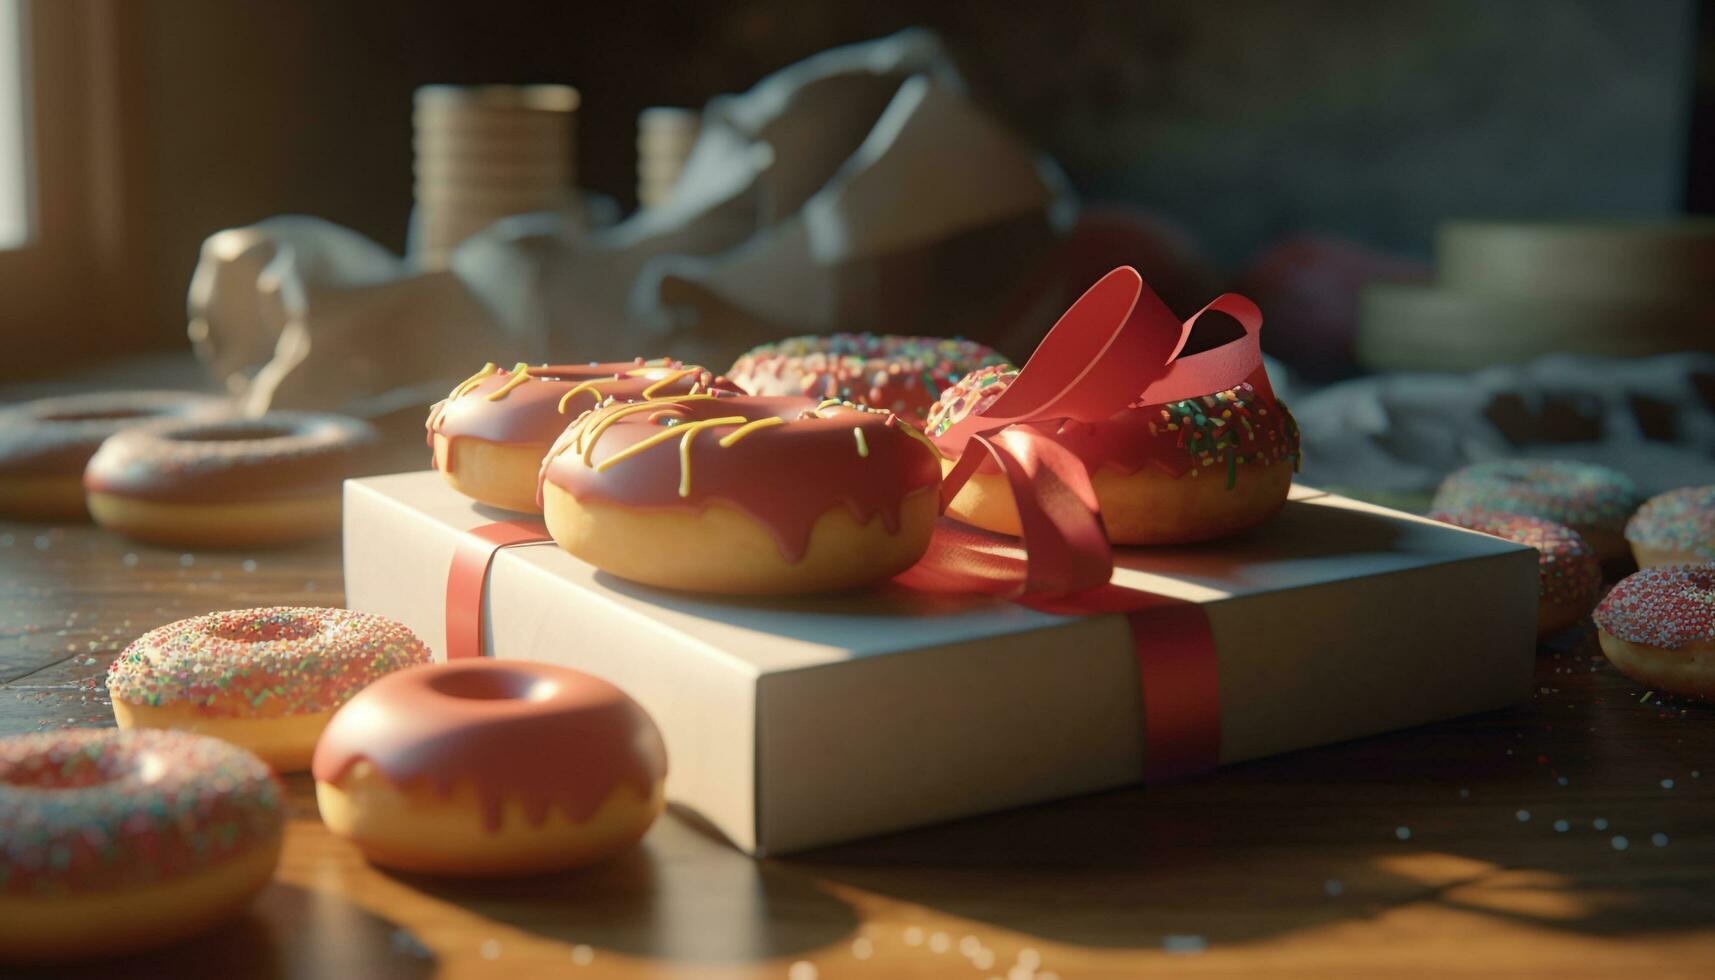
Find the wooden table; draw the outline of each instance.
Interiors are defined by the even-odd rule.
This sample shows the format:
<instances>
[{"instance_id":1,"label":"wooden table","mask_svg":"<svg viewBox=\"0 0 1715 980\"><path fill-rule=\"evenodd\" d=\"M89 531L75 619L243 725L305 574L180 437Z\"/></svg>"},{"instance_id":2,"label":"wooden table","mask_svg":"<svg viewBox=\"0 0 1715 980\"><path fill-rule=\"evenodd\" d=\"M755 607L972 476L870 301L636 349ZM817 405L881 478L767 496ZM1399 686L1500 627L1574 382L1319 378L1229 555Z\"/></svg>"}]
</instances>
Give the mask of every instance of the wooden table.
<instances>
[{"instance_id":1,"label":"wooden table","mask_svg":"<svg viewBox=\"0 0 1715 980\"><path fill-rule=\"evenodd\" d=\"M1334 976L1712 976L1715 960L1715 709L1654 697L1613 672L1586 632L1542 650L1534 698L1516 709L1230 768L1181 785L1105 793L778 860L748 860L678 813L660 820L639 851L589 872L532 880L460 885L375 871L321 827L306 778L288 779L293 814L278 880L235 926L124 965L132 976L414 977L479 975L1010 978L1136 977L1163 974ZM284 551L184 554L135 545L90 527L0 526L0 735L63 726L111 724L102 675L111 658L142 630L207 610L267 604L337 604L343 599L337 541Z\"/></svg>"}]
</instances>

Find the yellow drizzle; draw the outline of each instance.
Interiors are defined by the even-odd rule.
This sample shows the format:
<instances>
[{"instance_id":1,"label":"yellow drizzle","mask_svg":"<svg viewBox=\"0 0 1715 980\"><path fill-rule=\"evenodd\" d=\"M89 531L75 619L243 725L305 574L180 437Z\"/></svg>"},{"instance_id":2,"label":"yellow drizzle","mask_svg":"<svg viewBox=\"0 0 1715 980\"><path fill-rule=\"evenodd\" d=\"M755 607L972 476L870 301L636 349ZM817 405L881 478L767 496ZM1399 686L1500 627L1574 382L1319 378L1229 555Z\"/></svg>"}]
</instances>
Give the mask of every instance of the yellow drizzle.
<instances>
[{"instance_id":1,"label":"yellow drizzle","mask_svg":"<svg viewBox=\"0 0 1715 980\"><path fill-rule=\"evenodd\" d=\"M591 393L599 404L603 394L593 381L587 381L579 384L565 393L557 404L557 413L565 415L569 401L576 396L587 391Z\"/></svg>"},{"instance_id":2,"label":"yellow drizzle","mask_svg":"<svg viewBox=\"0 0 1715 980\"><path fill-rule=\"evenodd\" d=\"M901 419L894 428L900 429L939 456L939 450L927 436L910 423Z\"/></svg>"},{"instance_id":3,"label":"yellow drizzle","mask_svg":"<svg viewBox=\"0 0 1715 980\"><path fill-rule=\"evenodd\" d=\"M721 438L719 442L720 447L727 448L741 440L750 433L759 429L784 424L786 420L772 416L749 422L733 432Z\"/></svg>"},{"instance_id":4,"label":"yellow drizzle","mask_svg":"<svg viewBox=\"0 0 1715 980\"><path fill-rule=\"evenodd\" d=\"M642 397L647 400L655 398L658 390L663 387L668 386L688 376L699 373L700 369L692 368L677 371L664 377L642 390Z\"/></svg>"},{"instance_id":5,"label":"yellow drizzle","mask_svg":"<svg viewBox=\"0 0 1715 980\"><path fill-rule=\"evenodd\" d=\"M466 394L484 379L498 371L497 365L493 362L486 362L483 368L474 373L455 387L448 397L449 401L454 400Z\"/></svg>"},{"instance_id":6,"label":"yellow drizzle","mask_svg":"<svg viewBox=\"0 0 1715 980\"><path fill-rule=\"evenodd\" d=\"M512 370L508 379L502 386L486 396L487 400L494 401L502 399L515 388L530 380L529 367L526 362L518 362Z\"/></svg>"},{"instance_id":7,"label":"yellow drizzle","mask_svg":"<svg viewBox=\"0 0 1715 980\"><path fill-rule=\"evenodd\" d=\"M646 402L624 403L611 408L596 418L589 419L580 432L575 446L585 465L592 465L591 458L597 442L606 429L619 419L636 412L662 410L662 406Z\"/></svg>"},{"instance_id":8,"label":"yellow drizzle","mask_svg":"<svg viewBox=\"0 0 1715 980\"><path fill-rule=\"evenodd\" d=\"M456 385L445 399L433 406L431 413L425 425L432 431L439 431L439 424L443 418L448 404L466 394L483 380L497 371L496 365L492 362L486 362L484 367Z\"/></svg>"},{"instance_id":9,"label":"yellow drizzle","mask_svg":"<svg viewBox=\"0 0 1715 980\"><path fill-rule=\"evenodd\" d=\"M644 439L609 457L593 468L599 473L622 461L673 438L681 438L680 449L681 476L678 492L681 497L689 496L691 479L691 469L689 449L692 438L703 429L729 425L744 425L749 421L740 415L703 420L667 428Z\"/></svg>"}]
</instances>

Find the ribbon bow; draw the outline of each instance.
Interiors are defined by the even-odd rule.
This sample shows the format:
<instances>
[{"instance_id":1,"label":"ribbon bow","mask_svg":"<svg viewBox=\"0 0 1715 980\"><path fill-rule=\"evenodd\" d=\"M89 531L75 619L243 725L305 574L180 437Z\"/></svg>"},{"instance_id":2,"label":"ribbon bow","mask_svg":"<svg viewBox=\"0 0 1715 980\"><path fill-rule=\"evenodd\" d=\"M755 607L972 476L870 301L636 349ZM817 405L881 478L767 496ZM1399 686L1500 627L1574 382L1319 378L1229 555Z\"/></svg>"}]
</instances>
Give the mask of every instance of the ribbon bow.
<instances>
[{"instance_id":1,"label":"ribbon bow","mask_svg":"<svg viewBox=\"0 0 1715 980\"><path fill-rule=\"evenodd\" d=\"M1102 421L1128 406L1171 402L1221 391L1247 381L1264 394L1272 394L1260 352L1261 313L1252 301L1233 293L1221 295L1181 323L1133 268L1125 265L1107 274L1082 295L1053 326L1011 384L990 406L957 421L935 439L944 448L959 448L959 460L942 483L943 510L986 459L993 461L1010 485L1017 506L1027 562L1018 594L1045 598L1078 593L1104 585L1112 575L1112 554L1089 473L1083 462L1053 438L1064 424ZM1244 338L1204 352L1180 357L1198 319L1212 309L1233 317L1244 329Z\"/></svg>"}]
</instances>

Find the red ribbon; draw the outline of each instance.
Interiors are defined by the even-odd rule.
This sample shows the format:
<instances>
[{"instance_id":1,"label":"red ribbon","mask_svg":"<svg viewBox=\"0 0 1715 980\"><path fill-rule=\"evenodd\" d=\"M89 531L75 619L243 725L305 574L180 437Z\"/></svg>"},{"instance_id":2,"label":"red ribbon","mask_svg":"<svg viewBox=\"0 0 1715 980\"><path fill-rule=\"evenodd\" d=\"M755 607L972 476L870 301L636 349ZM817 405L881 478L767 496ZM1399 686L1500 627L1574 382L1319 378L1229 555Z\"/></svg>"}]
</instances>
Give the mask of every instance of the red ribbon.
<instances>
[{"instance_id":1,"label":"red ribbon","mask_svg":"<svg viewBox=\"0 0 1715 980\"><path fill-rule=\"evenodd\" d=\"M447 656L449 660L480 657L484 655L482 610L487 575L495 554L504 547L552 540L545 525L538 521L518 520L495 522L473 528L460 537L450 567L447 580L445 610Z\"/></svg>"},{"instance_id":2,"label":"red ribbon","mask_svg":"<svg viewBox=\"0 0 1715 980\"><path fill-rule=\"evenodd\" d=\"M1181 323L1131 267L1120 267L1096 282L1056 323L1010 385L990 406L951 425L935 439L957 461L942 485L944 507L986 462L1006 477L1019 515L1022 545L943 520L923 561L898 579L908 586L935 591L972 591L1000 595L1036 609L1070 615L1125 614L1128 620L1139 674L1144 712L1145 778L1152 781L1215 768L1221 749L1218 662L1208 617L1197 603L1112 585L1112 555L1086 465L1053 439L1062 425L1103 421L1129 406L1161 404L1222 391L1247 381L1266 394L1272 392L1260 354L1261 311L1242 295L1224 294ZM1199 318L1211 309L1232 316L1245 331L1242 339L1195 355L1180 356Z\"/></svg>"}]
</instances>

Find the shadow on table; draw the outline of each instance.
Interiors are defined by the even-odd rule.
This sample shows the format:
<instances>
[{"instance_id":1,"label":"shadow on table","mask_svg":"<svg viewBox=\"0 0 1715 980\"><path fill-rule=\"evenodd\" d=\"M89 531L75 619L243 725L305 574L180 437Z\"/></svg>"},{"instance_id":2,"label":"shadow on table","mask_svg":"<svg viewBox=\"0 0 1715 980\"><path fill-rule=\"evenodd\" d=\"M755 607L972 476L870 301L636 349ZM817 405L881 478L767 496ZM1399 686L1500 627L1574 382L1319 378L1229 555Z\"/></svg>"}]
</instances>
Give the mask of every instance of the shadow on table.
<instances>
[{"instance_id":1,"label":"shadow on table","mask_svg":"<svg viewBox=\"0 0 1715 980\"><path fill-rule=\"evenodd\" d=\"M676 808L653 827L642 846L602 864L570 873L506 879L443 879L384 871L409 887L543 938L680 963L717 965L747 963L808 951L853 934L859 922L852 908L820 889L807 875L790 866L754 861L729 846L695 817Z\"/></svg>"},{"instance_id":2,"label":"shadow on table","mask_svg":"<svg viewBox=\"0 0 1715 980\"><path fill-rule=\"evenodd\" d=\"M122 977L155 978L210 976L267 980L303 977L361 977L367 980L412 980L433 976L437 966L431 953L413 938L385 920L336 895L308 891L276 880L238 917L192 938L159 949L78 963L30 968L0 967L0 974L8 978L53 978L57 980ZM303 936L312 925L319 939L305 943Z\"/></svg>"},{"instance_id":3,"label":"shadow on table","mask_svg":"<svg viewBox=\"0 0 1715 980\"><path fill-rule=\"evenodd\" d=\"M1197 936L1210 945L1252 942L1424 903L1536 928L1592 935L1659 934L1707 928L1715 921L1715 868L1690 858L1707 844L1715 787L1705 778L1665 799L1631 767L1604 756L1612 745L1662 738L1658 716L1596 712L1590 701L1637 698L1617 677L1593 677L1584 693L1516 709L1237 766L1189 783L1104 793L811 852L787 861L811 875L1049 940L1109 948L1161 948L1176 936ZM1680 849L1652 845L1655 832L1664 832ZM1698 725L1685 736L1711 742Z\"/></svg>"}]
</instances>

